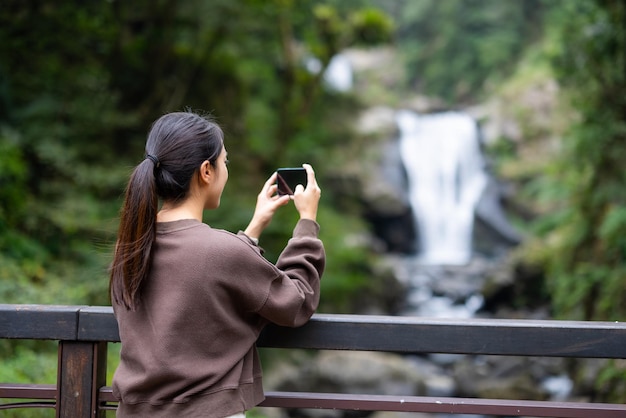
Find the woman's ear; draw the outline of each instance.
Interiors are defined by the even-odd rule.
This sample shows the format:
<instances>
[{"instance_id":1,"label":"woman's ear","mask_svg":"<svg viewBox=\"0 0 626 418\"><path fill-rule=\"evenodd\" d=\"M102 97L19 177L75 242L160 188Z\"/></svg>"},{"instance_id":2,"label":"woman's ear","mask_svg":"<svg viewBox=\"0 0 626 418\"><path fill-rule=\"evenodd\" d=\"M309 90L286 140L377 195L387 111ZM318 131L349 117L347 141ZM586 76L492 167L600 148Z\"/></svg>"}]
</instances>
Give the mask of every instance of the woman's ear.
<instances>
[{"instance_id":1,"label":"woman's ear","mask_svg":"<svg viewBox=\"0 0 626 418\"><path fill-rule=\"evenodd\" d=\"M209 184L211 183L214 173L213 167L212 166L208 160L205 160L201 165L199 169L199 180L204 183Z\"/></svg>"}]
</instances>

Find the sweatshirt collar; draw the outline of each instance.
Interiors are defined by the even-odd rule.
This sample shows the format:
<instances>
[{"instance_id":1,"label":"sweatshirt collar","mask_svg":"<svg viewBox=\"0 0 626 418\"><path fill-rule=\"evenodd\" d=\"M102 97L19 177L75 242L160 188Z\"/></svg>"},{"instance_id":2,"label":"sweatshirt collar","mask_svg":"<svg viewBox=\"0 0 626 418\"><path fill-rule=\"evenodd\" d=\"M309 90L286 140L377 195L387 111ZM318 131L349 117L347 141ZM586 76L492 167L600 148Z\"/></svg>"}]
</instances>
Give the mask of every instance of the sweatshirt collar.
<instances>
[{"instance_id":1,"label":"sweatshirt collar","mask_svg":"<svg viewBox=\"0 0 626 418\"><path fill-rule=\"evenodd\" d=\"M195 219L183 219L169 222L156 222L156 232L160 234L164 234L186 229L198 226L203 224L201 222Z\"/></svg>"}]
</instances>

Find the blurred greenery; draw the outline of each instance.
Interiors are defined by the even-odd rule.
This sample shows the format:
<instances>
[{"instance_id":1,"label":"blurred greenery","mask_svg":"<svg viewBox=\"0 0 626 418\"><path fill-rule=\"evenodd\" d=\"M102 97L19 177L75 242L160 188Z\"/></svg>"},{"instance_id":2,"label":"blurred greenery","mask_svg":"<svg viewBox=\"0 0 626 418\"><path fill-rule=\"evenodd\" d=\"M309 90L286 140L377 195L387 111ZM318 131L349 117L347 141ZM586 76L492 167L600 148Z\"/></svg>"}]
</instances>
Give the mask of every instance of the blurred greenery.
<instances>
[{"instance_id":1,"label":"blurred greenery","mask_svg":"<svg viewBox=\"0 0 626 418\"><path fill-rule=\"evenodd\" d=\"M363 105L355 93L340 93L324 88L323 72L333 56L351 46L393 45L406 64L405 95L421 94L442 99L454 108L482 101L513 77L523 82L540 71L557 79L561 103L571 122L559 140L561 156L542 165L524 159L515 168L524 175L522 192L536 209L526 261L543 267L555 315L564 318L620 320L626 315L626 162L624 1L616 0L505 1L479 0L253 0L93 2L38 0L3 0L0 7L0 302L108 305L107 272L124 185L133 166L142 159L146 132L151 122L165 112L189 108L212 113L225 130L232 172L219 210L206 214L206 223L233 231L244 228L251 217L258 190L276 167L312 162L324 191L319 217L329 258L322 291L322 312L350 312L357 291L370 284L376 258L368 244L349 238L368 234L368 226L361 216L358 199L349 203L332 188L327 161L341 161L341 146L354 140L351 121ZM0 381L53 381L56 348L33 342L0 341ZM292 207L280 212L262 237L268 259L275 260L290 233L296 214ZM521 158L514 143L496 144L497 165L510 166ZM616 366L603 373L598 384L604 388L624 375ZM309 71L306 64L313 58L320 63L320 72Z\"/></svg>"},{"instance_id":2,"label":"blurred greenery","mask_svg":"<svg viewBox=\"0 0 626 418\"><path fill-rule=\"evenodd\" d=\"M349 129L341 123L358 105L345 98L323 90L321 75L308 72L303 62L309 57L317 57L325 68L333 54L350 45L383 42L391 37L391 21L381 12L367 8L350 10L345 17L329 3L317 2L231 0L210 2L148 2L128 4L112 2L82 4L14 1L3 2L0 17L0 104L0 198L0 242L3 248L0 293L5 301L107 304L106 271L124 184L132 167L142 158L146 129L162 113L188 108L212 113L223 126L233 167L222 210L206 215L212 226L235 230L246 226L262 183L277 166L312 162L323 180L325 156L332 152L337 137L349 138ZM290 233L288 226L277 221L263 240L272 256ZM325 211L333 219L333 206L327 203Z\"/></svg>"},{"instance_id":3,"label":"blurred greenery","mask_svg":"<svg viewBox=\"0 0 626 418\"><path fill-rule=\"evenodd\" d=\"M524 50L540 38L543 31L544 10L550 2L545 0L503 1L479 0L455 0L451 1L423 0L418 1L404 0L404 4L397 16L399 45L407 60L409 83L426 94L437 96L456 106L473 102L481 93L493 88L511 74Z\"/></svg>"},{"instance_id":4,"label":"blurred greenery","mask_svg":"<svg viewBox=\"0 0 626 418\"><path fill-rule=\"evenodd\" d=\"M559 207L548 216L548 223L543 236L550 244L546 254L547 276L554 295L555 310L558 314L569 318L607 320L623 320L626 310L626 214L626 120L626 4L620 1L599 0L591 2L568 2L555 19L555 36L562 36L562 49L554 53L553 60L558 78L577 117L565 136L562 158L555 162L557 168L554 175L547 180L561 189L562 198Z\"/></svg>"}]
</instances>

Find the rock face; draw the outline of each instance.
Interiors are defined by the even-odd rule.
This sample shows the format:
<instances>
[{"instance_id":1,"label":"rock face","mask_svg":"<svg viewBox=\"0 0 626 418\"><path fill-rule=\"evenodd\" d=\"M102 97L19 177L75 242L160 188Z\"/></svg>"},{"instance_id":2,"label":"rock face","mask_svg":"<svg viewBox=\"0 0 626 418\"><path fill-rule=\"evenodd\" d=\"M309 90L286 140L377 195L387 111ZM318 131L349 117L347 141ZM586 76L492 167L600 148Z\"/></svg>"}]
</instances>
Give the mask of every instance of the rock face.
<instances>
[{"instance_id":1,"label":"rock face","mask_svg":"<svg viewBox=\"0 0 626 418\"><path fill-rule=\"evenodd\" d=\"M558 379L563 366L562 359L539 359L492 356L472 356L450 355L415 357L387 353L361 352L324 351L292 368L279 378L274 377L271 384L266 383L267 390L282 391L370 394L404 396L456 397L538 400L560 399L557 392L568 385L558 384L553 389L545 383L547 375ZM364 411L353 411L306 409L291 409L275 416L306 418L340 418L369 417L375 413Z\"/></svg>"},{"instance_id":2,"label":"rock face","mask_svg":"<svg viewBox=\"0 0 626 418\"><path fill-rule=\"evenodd\" d=\"M358 195L364 207L365 215L381 245L381 251L408 254L416 252L417 236L407 192L407 177L401 161L397 127L395 120L395 110L388 107L378 106L365 110L359 118L355 126L360 135L367 139L366 154L365 159L359 159L361 163L354 167L353 174L358 180L359 190Z\"/></svg>"},{"instance_id":3,"label":"rock face","mask_svg":"<svg viewBox=\"0 0 626 418\"><path fill-rule=\"evenodd\" d=\"M395 110L387 107L377 106L364 111L359 118L355 126L360 135L367 138L367 148L363 150L364 158L358 158L354 173L360 179L361 195L370 210L377 213L384 213L390 216L403 214L409 205L406 190L406 174L403 169L397 138L397 126L395 120Z\"/></svg>"},{"instance_id":4,"label":"rock face","mask_svg":"<svg viewBox=\"0 0 626 418\"><path fill-rule=\"evenodd\" d=\"M418 394L432 396L449 396L452 392L454 383L450 377L441 373L434 367L418 358L412 359L389 353L324 351L302 365L296 372L285 376L272 390L297 391L314 391L339 393L382 394L405 396ZM355 416L355 411L325 410L293 410L288 412L289 417L342 417L371 416L370 412L364 411Z\"/></svg>"}]
</instances>

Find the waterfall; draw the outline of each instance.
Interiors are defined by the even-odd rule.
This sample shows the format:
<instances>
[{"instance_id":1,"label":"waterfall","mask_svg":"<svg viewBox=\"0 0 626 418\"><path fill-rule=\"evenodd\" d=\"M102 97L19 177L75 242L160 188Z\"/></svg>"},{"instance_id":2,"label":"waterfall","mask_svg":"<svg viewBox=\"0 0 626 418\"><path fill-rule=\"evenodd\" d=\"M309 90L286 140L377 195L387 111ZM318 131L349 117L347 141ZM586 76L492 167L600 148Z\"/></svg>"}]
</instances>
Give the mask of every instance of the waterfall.
<instances>
[{"instance_id":1,"label":"waterfall","mask_svg":"<svg viewBox=\"0 0 626 418\"><path fill-rule=\"evenodd\" d=\"M470 260L472 251L472 234L475 208L487 183L488 178L484 170L479 144L477 124L470 116L457 112L447 112L435 114L422 115L406 110L402 110L397 113L396 118L400 133L400 143L401 157L407 173L409 188L409 198L414 214L419 237L420 261L426 264L447 265L464 265Z\"/></svg>"}]
</instances>

